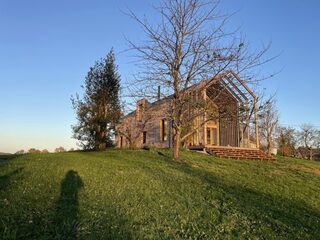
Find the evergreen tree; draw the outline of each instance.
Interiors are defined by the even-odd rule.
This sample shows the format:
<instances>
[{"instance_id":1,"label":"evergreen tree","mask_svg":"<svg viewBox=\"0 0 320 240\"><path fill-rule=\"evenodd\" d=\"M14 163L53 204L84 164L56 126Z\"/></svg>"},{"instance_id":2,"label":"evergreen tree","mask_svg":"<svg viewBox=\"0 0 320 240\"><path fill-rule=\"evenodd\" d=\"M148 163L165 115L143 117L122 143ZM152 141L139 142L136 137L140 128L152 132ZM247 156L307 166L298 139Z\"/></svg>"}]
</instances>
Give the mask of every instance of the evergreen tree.
<instances>
[{"instance_id":1,"label":"evergreen tree","mask_svg":"<svg viewBox=\"0 0 320 240\"><path fill-rule=\"evenodd\" d=\"M94 66L90 68L85 80L85 86L83 87L85 91L83 98L81 99L78 94L74 97L71 98L73 106L77 116L78 123L72 127L73 133L73 137L79 141L83 149L103 150L112 144L112 137L114 133L116 124L120 118L121 110L119 97L120 85L120 77L115 60L115 56L113 50L111 50L104 59L97 61Z\"/></svg>"}]
</instances>

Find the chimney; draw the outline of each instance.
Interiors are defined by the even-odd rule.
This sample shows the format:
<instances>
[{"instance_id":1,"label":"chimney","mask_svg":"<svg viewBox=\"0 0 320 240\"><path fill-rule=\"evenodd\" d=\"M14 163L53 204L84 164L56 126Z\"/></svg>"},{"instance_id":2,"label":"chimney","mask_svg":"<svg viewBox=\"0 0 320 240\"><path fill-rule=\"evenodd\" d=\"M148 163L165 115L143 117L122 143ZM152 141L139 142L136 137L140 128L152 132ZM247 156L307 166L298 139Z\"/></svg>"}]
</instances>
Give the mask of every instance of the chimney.
<instances>
[{"instance_id":1,"label":"chimney","mask_svg":"<svg viewBox=\"0 0 320 240\"><path fill-rule=\"evenodd\" d=\"M161 96L161 89L159 85L158 88L157 100L160 100Z\"/></svg>"}]
</instances>

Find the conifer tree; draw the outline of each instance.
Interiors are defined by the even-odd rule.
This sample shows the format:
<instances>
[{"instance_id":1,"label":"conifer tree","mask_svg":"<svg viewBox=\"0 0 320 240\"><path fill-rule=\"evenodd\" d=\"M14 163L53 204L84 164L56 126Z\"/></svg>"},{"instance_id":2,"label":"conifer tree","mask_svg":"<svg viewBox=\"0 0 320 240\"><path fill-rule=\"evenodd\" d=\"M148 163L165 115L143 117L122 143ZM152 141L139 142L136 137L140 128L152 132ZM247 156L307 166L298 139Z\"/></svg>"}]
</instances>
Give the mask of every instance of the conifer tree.
<instances>
[{"instance_id":1,"label":"conifer tree","mask_svg":"<svg viewBox=\"0 0 320 240\"><path fill-rule=\"evenodd\" d=\"M84 89L85 91L84 95L81 99L77 93L75 97L70 98L78 120L77 124L72 126L73 133L73 137L78 140L83 149L103 150L112 144L112 139L116 124L120 118L121 110L119 97L120 83L120 76L118 72L118 68L115 62L115 55L112 49L106 57L96 62L93 67L91 67L86 77Z\"/></svg>"}]
</instances>

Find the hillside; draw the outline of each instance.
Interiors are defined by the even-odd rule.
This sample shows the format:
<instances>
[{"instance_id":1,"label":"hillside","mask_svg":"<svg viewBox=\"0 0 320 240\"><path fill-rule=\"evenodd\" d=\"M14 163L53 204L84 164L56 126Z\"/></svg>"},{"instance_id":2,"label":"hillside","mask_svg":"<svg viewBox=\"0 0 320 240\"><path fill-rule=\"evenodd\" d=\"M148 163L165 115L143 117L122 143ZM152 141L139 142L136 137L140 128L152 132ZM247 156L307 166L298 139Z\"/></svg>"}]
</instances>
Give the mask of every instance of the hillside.
<instances>
[{"instance_id":1,"label":"hillside","mask_svg":"<svg viewBox=\"0 0 320 240\"><path fill-rule=\"evenodd\" d=\"M0 152L0 155L11 155L8 153Z\"/></svg>"},{"instance_id":2,"label":"hillside","mask_svg":"<svg viewBox=\"0 0 320 240\"><path fill-rule=\"evenodd\" d=\"M290 159L280 159L274 162L260 161L246 161L219 159L197 153L184 152L180 163L169 161L169 152L156 150L148 151L129 151L111 150L105 153L84 152L0 157L0 239L9 239L96 239L232 239L320 239L320 166L318 162Z\"/></svg>"}]
</instances>

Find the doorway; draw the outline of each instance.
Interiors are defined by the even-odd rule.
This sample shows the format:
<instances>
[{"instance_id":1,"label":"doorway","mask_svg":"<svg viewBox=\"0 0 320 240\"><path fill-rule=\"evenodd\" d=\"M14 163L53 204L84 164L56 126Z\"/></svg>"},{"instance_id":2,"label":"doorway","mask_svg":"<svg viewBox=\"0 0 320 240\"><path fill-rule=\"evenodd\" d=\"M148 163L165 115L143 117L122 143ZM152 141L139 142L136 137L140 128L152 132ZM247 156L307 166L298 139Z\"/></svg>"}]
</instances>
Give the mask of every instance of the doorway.
<instances>
[{"instance_id":1,"label":"doorway","mask_svg":"<svg viewBox=\"0 0 320 240\"><path fill-rule=\"evenodd\" d=\"M205 144L210 145L218 145L218 134L217 127L207 127L206 130L206 137L207 143Z\"/></svg>"}]
</instances>

